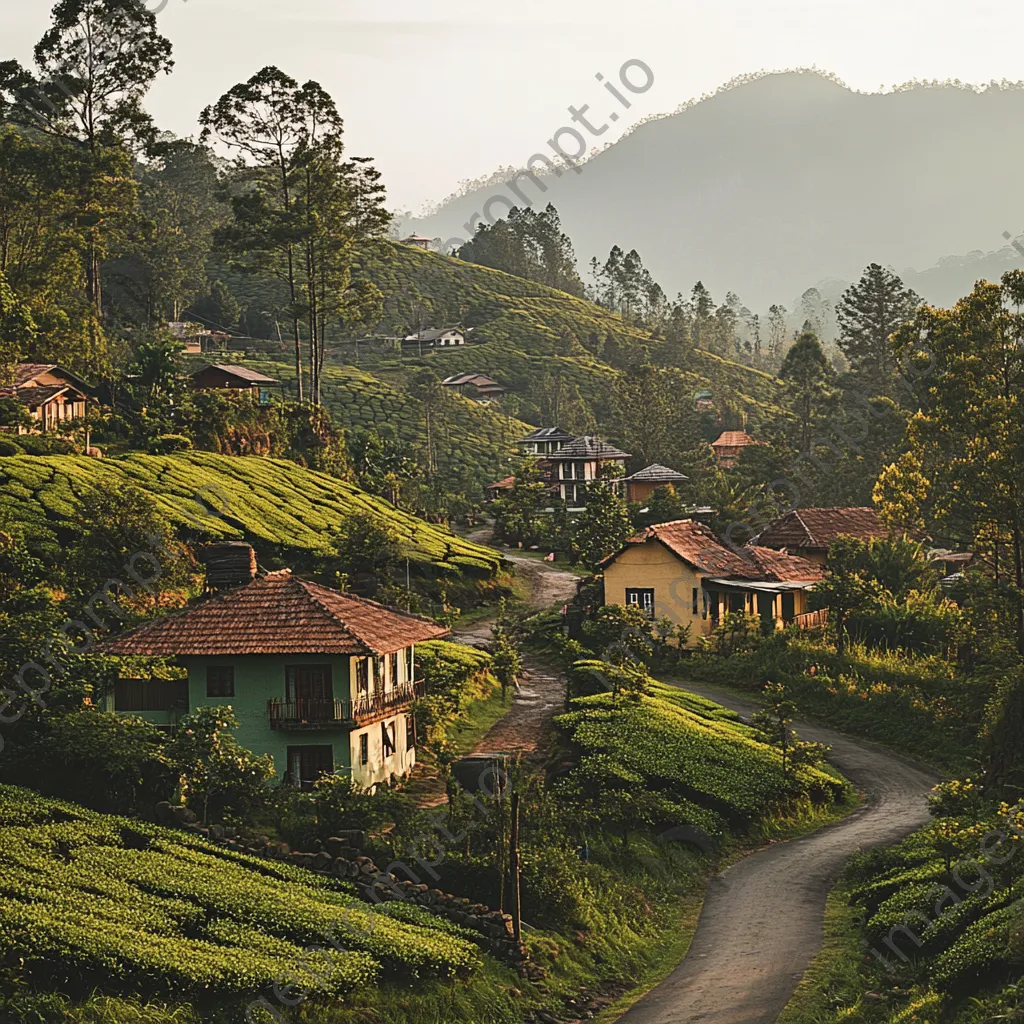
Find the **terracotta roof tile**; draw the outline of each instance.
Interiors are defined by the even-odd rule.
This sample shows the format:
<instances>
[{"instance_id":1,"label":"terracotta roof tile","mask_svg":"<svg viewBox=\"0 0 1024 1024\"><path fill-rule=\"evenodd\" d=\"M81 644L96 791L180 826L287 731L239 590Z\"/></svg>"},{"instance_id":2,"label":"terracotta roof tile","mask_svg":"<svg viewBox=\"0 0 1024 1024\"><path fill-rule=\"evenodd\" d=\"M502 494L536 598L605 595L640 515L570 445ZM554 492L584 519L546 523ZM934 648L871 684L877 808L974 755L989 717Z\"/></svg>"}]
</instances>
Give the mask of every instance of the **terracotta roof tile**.
<instances>
[{"instance_id":1,"label":"terracotta roof tile","mask_svg":"<svg viewBox=\"0 0 1024 1024\"><path fill-rule=\"evenodd\" d=\"M710 577L731 578L742 580L776 582L814 582L823 578L823 569L807 560L767 548L747 547L738 552L729 548L705 525L692 520L678 520L649 527L626 542L626 547L656 540L698 571ZM602 561L602 566L609 564L618 557L622 550Z\"/></svg>"},{"instance_id":2,"label":"terracotta roof tile","mask_svg":"<svg viewBox=\"0 0 1024 1024\"><path fill-rule=\"evenodd\" d=\"M825 551L836 537L842 535L864 540L885 537L887 532L879 521L877 511L872 507L849 507L845 508L806 508L792 511L767 527L755 540L762 547L794 549L803 548Z\"/></svg>"},{"instance_id":3,"label":"terracotta roof tile","mask_svg":"<svg viewBox=\"0 0 1024 1024\"><path fill-rule=\"evenodd\" d=\"M450 631L424 618L392 610L372 601L345 594L296 577L286 571L267 574L236 590L206 600L181 614L160 618L109 642L103 649L113 655L174 656L284 654L385 655L421 641L445 636Z\"/></svg>"},{"instance_id":4,"label":"terracotta roof tile","mask_svg":"<svg viewBox=\"0 0 1024 1024\"><path fill-rule=\"evenodd\" d=\"M730 448L739 448L761 443L757 441L744 431L724 431L712 445L713 448L723 447Z\"/></svg>"}]
</instances>

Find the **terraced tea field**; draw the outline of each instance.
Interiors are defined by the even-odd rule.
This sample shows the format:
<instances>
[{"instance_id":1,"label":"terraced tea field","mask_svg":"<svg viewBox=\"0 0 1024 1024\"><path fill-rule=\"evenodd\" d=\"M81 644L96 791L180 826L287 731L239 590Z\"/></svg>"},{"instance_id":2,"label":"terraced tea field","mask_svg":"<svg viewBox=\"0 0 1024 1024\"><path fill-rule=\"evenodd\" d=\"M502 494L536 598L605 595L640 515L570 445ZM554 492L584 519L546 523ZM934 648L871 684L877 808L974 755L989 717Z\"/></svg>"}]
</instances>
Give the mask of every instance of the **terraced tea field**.
<instances>
[{"instance_id":1,"label":"terraced tea field","mask_svg":"<svg viewBox=\"0 0 1024 1024\"><path fill-rule=\"evenodd\" d=\"M287 563L291 559L303 559L327 550L331 531L342 518L355 512L386 519L398 536L401 550L417 570L431 577L462 575L478 581L491 581L501 566L501 556L491 549L463 540L444 528L426 523L351 484L287 461L196 452L164 456L132 454L120 458L96 460L79 456L17 457L0 458L0 519L19 524L37 544L52 545L65 540L80 499L91 491L133 484L149 494L184 536L200 540L247 539L266 561Z\"/></svg>"}]
</instances>

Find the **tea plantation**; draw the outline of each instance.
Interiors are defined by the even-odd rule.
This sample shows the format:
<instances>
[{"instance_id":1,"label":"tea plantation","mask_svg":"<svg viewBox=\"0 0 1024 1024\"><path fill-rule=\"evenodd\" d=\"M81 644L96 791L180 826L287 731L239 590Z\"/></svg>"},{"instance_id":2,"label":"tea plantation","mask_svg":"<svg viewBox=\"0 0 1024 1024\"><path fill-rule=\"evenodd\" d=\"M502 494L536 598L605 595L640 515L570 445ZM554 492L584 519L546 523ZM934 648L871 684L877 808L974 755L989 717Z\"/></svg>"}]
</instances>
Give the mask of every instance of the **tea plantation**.
<instances>
[{"instance_id":1,"label":"tea plantation","mask_svg":"<svg viewBox=\"0 0 1024 1024\"><path fill-rule=\"evenodd\" d=\"M662 684L651 683L648 694L624 695L601 694L573 699L570 712L555 720L579 757L568 782L582 794L602 794L625 801L631 814L645 816L653 823L688 822L712 836L747 833L775 814L784 814L795 801L807 801L820 808L842 800L848 785L840 777L806 764L784 773L779 752L756 739L754 732L721 706ZM644 807L633 805L637 793L644 795Z\"/></svg>"},{"instance_id":2,"label":"tea plantation","mask_svg":"<svg viewBox=\"0 0 1024 1024\"><path fill-rule=\"evenodd\" d=\"M356 512L386 519L398 535L402 553L412 561L414 570L434 579L440 575L463 575L479 581L490 581L502 564L496 551L465 541L441 527L431 525L346 482L285 461L252 457L231 457L208 453L184 453L166 456L131 454L121 458L97 460L78 456L0 457L0 513L5 521L19 524L30 538L43 545L61 540L74 516L77 502L88 491L133 483L147 493L186 536L202 540L244 538L269 562L303 558L327 549L330 532L342 517Z\"/></svg>"},{"instance_id":3,"label":"tea plantation","mask_svg":"<svg viewBox=\"0 0 1024 1024\"><path fill-rule=\"evenodd\" d=\"M11 787L0 787L0 953L0 964L17 964L20 983L80 994L101 990L211 1004L253 997L275 983L297 985L312 998L338 995L392 978L449 978L474 972L481 964L479 948L441 918L414 925L359 901L349 884L317 876L298 868L224 850L189 835L134 820L113 818ZM313 963L306 950L315 944L320 948Z\"/></svg>"},{"instance_id":4,"label":"tea plantation","mask_svg":"<svg viewBox=\"0 0 1024 1024\"><path fill-rule=\"evenodd\" d=\"M567 332L579 340L616 338L624 349L648 348L655 357L661 341L594 303L506 273L402 245L386 243L364 258L364 271L387 298L384 329L400 335L416 329L463 321L475 327L466 346L422 354L362 346L359 366L351 345L334 353L336 359L325 366L323 400L337 420L346 428L388 425L411 446L423 443L422 409L409 392L414 375L427 366L441 378L461 372L483 372L494 376L514 395L520 415L536 424L540 418L539 398L543 379L554 374L577 386L596 413L606 435L613 432L612 388L619 371L578 344L568 354L559 345ZM509 446L532 427L494 406L484 406L458 396L447 415L441 468L465 468L480 485L507 474ZM682 399L699 389L712 388L718 401L741 411L754 428L763 419L785 418L786 386L774 376L697 349L678 370ZM294 365L288 355L246 359L247 364L278 379L294 390Z\"/></svg>"}]
</instances>

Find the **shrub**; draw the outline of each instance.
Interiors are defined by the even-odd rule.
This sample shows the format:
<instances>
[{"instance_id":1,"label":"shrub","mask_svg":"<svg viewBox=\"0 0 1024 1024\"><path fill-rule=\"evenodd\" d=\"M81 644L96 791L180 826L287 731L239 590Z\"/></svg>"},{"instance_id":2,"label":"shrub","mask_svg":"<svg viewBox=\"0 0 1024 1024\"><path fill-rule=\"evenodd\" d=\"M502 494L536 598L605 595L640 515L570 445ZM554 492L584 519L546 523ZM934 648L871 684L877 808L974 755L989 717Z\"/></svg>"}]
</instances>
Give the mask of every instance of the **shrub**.
<instances>
[{"instance_id":1,"label":"shrub","mask_svg":"<svg viewBox=\"0 0 1024 1024\"><path fill-rule=\"evenodd\" d=\"M150 454L167 455L179 452L193 450L193 441L188 436L177 434L165 434L156 438L149 446Z\"/></svg>"},{"instance_id":2,"label":"shrub","mask_svg":"<svg viewBox=\"0 0 1024 1024\"><path fill-rule=\"evenodd\" d=\"M6 437L0 437L0 457L7 457L20 455L24 453L23 449L14 441Z\"/></svg>"}]
</instances>

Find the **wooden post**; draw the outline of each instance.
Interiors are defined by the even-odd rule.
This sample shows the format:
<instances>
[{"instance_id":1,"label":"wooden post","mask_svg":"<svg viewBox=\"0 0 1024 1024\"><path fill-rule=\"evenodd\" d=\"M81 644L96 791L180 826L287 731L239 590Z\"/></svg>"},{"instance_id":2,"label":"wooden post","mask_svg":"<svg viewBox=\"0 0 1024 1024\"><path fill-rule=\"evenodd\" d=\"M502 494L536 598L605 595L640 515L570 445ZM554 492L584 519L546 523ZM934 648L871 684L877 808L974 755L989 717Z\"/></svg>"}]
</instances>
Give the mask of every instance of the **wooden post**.
<instances>
[{"instance_id":1,"label":"wooden post","mask_svg":"<svg viewBox=\"0 0 1024 1024\"><path fill-rule=\"evenodd\" d=\"M522 942L521 904L520 879L521 871L519 844L520 799L519 793L513 793L511 800L511 812L510 865L512 878L511 905L511 913L513 920L514 938L517 944Z\"/></svg>"}]
</instances>

